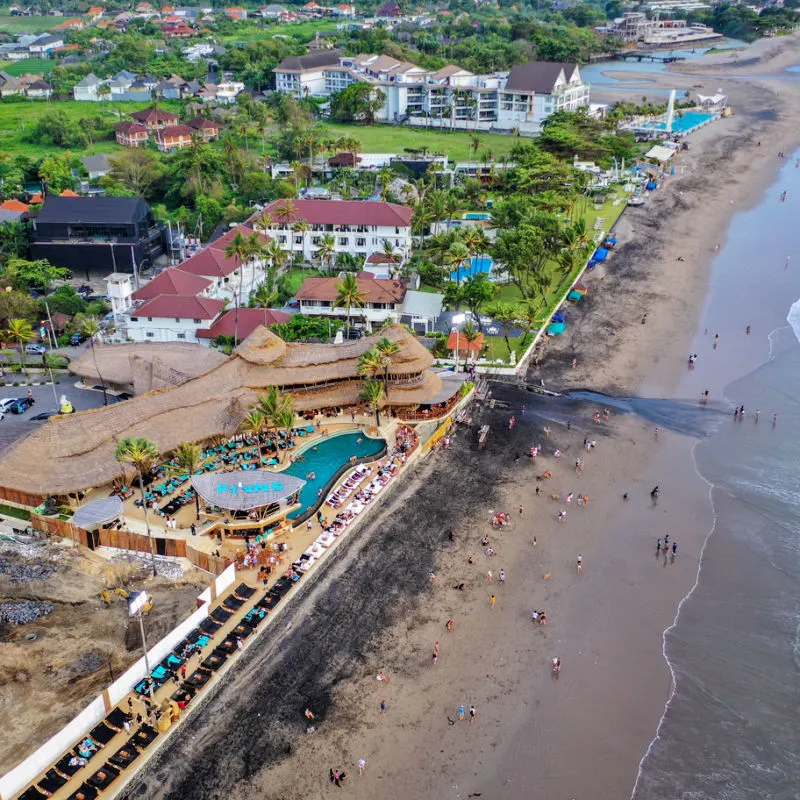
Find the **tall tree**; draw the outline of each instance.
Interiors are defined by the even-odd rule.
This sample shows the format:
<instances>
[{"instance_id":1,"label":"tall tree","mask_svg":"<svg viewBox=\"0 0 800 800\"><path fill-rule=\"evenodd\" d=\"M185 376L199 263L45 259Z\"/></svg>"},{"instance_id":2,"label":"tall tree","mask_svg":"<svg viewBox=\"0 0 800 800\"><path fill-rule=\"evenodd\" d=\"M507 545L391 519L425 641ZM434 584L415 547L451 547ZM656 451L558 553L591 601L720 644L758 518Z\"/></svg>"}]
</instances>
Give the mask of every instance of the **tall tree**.
<instances>
[{"instance_id":1,"label":"tall tree","mask_svg":"<svg viewBox=\"0 0 800 800\"><path fill-rule=\"evenodd\" d=\"M146 528L149 544L153 577L157 575L154 544L150 524L148 505L144 489L143 474L151 470L159 456L159 452L156 444L144 437L125 437L117 446L115 450L115 459L122 464L128 464L134 468L137 475L141 494Z\"/></svg>"},{"instance_id":2,"label":"tall tree","mask_svg":"<svg viewBox=\"0 0 800 800\"><path fill-rule=\"evenodd\" d=\"M398 344L387 337L383 336L375 343L374 348L380 355L383 361L384 373L384 384L387 394L389 389L389 368L391 364L393 356L400 352L400 348Z\"/></svg>"},{"instance_id":3,"label":"tall tree","mask_svg":"<svg viewBox=\"0 0 800 800\"><path fill-rule=\"evenodd\" d=\"M29 321L25 319L10 319L8 325L8 330L7 334L11 340L16 342L19 350L21 366L25 370L25 345L30 342L35 338L35 334Z\"/></svg>"},{"instance_id":4,"label":"tall tree","mask_svg":"<svg viewBox=\"0 0 800 800\"><path fill-rule=\"evenodd\" d=\"M493 320L501 325L503 332L503 336L510 354L511 348L508 334L510 328L516 324L519 316L517 307L513 303L507 302L495 302L484 307L485 313L489 315Z\"/></svg>"},{"instance_id":5,"label":"tall tree","mask_svg":"<svg viewBox=\"0 0 800 800\"><path fill-rule=\"evenodd\" d=\"M169 471L174 475L186 475L190 480L192 475L200 470L204 461L201 447L196 444L183 442L175 451L173 459L174 464ZM196 519L200 520L200 513L199 494L193 488L196 510Z\"/></svg>"},{"instance_id":6,"label":"tall tree","mask_svg":"<svg viewBox=\"0 0 800 800\"><path fill-rule=\"evenodd\" d=\"M359 396L365 402L369 410L374 412L376 416L376 425L380 428L380 410L385 398L385 392L384 387L381 381L370 378L366 380Z\"/></svg>"},{"instance_id":7,"label":"tall tree","mask_svg":"<svg viewBox=\"0 0 800 800\"><path fill-rule=\"evenodd\" d=\"M246 239L238 230L224 252L225 258L233 258L237 266L237 270L239 275L239 286L235 301L234 328L234 337L235 343L238 343L238 334L239 310L241 303L241 296L243 285L243 265L249 254L249 248Z\"/></svg>"},{"instance_id":8,"label":"tall tree","mask_svg":"<svg viewBox=\"0 0 800 800\"><path fill-rule=\"evenodd\" d=\"M94 317L89 316L83 319L80 326L80 331L89 339L93 359L96 371L102 387L103 397L103 405L108 406L107 389L104 379L100 370L95 349L95 339L100 331L98 320Z\"/></svg>"},{"instance_id":9,"label":"tall tree","mask_svg":"<svg viewBox=\"0 0 800 800\"><path fill-rule=\"evenodd\" d=\"M358 308L363 308L367 293L360 290L357 278L353 273L346 273L343 277L341 282L336 285L337 295L333 304L333 308L347 308L347 321L348 333L350 329L350 323L351 311L354 306Z\"/></svg>"}]
</instances>

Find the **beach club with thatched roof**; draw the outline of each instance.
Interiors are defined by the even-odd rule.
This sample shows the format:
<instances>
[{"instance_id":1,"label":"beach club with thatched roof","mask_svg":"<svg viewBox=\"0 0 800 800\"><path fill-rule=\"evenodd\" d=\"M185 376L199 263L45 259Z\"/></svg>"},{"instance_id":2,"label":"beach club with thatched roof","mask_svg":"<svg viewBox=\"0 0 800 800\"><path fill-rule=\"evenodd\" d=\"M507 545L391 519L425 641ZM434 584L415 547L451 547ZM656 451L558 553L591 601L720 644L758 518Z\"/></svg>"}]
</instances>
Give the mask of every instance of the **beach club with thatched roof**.
<instances>
[{"instance_id":1,"label":"beach club with thatched roof","mask_svg":"<svg viewBox=\"0 0 800 800\"><path fill-rule=\"evenodd\" d=\"M63 497L73 505L79 493L131 478L131 470L115 460L115 448L126 437L142 437L154 442L161 454L169 454L185 442L201 443L240 435L243 418L268 386L292 395L295 412L311 419L317 411L358 405L366 378L359 371L359 358L383 336L397 344L386 373L387 390L381 404L394 410L414 409L441 397L442 379L430 370L435 360L428 350L404 327L394 324L376 335L340 344L287 343L261 325L227 359L203 373L166 388L154 390L121 403L67 416L56 416L11 447L0 465L0 497L11 502L36 508L48 496Z\"/></svg>"}]
</instances>

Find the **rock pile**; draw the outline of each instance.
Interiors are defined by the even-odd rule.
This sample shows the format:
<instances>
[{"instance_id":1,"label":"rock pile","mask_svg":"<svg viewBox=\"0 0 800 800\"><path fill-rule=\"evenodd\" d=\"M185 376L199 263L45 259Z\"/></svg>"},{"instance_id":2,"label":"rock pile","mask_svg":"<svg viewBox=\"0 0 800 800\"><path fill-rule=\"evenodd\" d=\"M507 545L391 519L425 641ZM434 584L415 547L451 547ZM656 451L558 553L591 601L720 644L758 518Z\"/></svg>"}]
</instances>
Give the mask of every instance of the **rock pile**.
<instances>
[{"instance_id":1,"label":"rock pile","mask_svg":"<svg viewBox=\"0 0 800 800\"><path fill-rule=\"evenodd\" d=\"M19 625L31 623L40 617L48 615L53 612L54 607L51 603L44 601L38 601L24 600L22 601L6 601L0 603L0 621L6 621L13 625Z\"/></svg>"},{"instance_id":2,"label":"rock pile","mask_svg":"<svg viewBox=\"0 0 800 800\"><path fill-rule=\"evenodd\" d=\"M31 581L46 580L56 571L56 565L44 562L14 563L0 556L0 574L5 574L13 583L22 583Z\"/></svg>"}]
</instances>

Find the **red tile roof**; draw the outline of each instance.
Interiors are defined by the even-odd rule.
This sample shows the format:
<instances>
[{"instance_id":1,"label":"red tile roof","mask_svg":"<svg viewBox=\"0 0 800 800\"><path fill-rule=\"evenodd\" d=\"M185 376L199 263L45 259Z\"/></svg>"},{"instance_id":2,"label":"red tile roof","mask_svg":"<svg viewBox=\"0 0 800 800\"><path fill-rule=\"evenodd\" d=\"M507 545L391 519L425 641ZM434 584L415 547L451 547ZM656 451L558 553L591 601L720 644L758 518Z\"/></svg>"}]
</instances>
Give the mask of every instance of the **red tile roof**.
<instances>
[{"instance_id":1,"label":"red tile roof","mask_svg":"<svg viewBox=\"0 0 800 800\"><path fill-rule=\"evenodd\" d=\"M458 346L458 352L465 352L469 349L471 351L478 352L482 349L484 340L484 335L479 332L477 339L470 343L468 343L463 334L452 331L449 336L447 343L447 350L451 351L455 351Z\"/></svg>"},{"instance_id":2,"label":"red tile roof","mask_svg":"<svg viewBox=\"0 0 800 800\"><path fill-rule=\"evenodd\" d=\"M76 198L81 196L79 194L71 190L68 189L63 191L60 194L61 197L72 197Z\"/></svg>"},{"instance_id":3,"label":"red tile roof","mask_svg":"<svg viewBox=\"0 0 800 800\"><path fill-rule=\"evenodd\" d=\"M401 205L383 202L331 200L297 200L289 201L277 200L267 206L262 213L268 213L275 222L285 222L292 223L302 218L311 224L394 226L407 227L411 225L412 209ZM291 202L297 210L295 214L289 215L281 214L286 202Z\"/></svg>"},{"instance_id":4,"label":"red tile roof","mask_svg":"<svg viewBox=\"0 0 800 800\"><path fill-rule=\"evenodd\" d=\"M130 116L135 120L142 123L168 122L166 123L176 122L180 118L177 114L161 109L148 108L141 111L131 113Z\"/></svg>"},{"instance_id":5,"label":"red tile roof","mask_svg":"<svg viewBox=\"0 0 800 800\"><path fill-rule=\"evenodd\" d=\"M140 133L147 134L148 132L144 126L136 122L123 122L114 125L113 128L118 132L125 134Z\"/></svg>"},{"instance_id":6,"label":"red tile roof","mask_svg":"<svg viewBox=\"0 0 800 800\"><path fill-rule=\"evenodd\" d=\"M11 211L24 213L29 210L29 206L21 201L14 199L9 199L0 204L0 209Z\"/></svg>"},{"instance_id":7,"label":"red tile roof","mask_svg":"<svg viewBox=\"0 0 800 800\"><path fill-rule=\"evenodd\" d=\"M260 325L269 326L273 324L280 324L288 321L292 315L285 312L259 308L240 308L238 319L238 340L244 340ZM224 312L208 329L198 329L196 337L206 339L213 339L221 335L233 336L236 328L236 318L235 309L230 309Z\"/></svg>"},{"instance_id":8,"label":"red tile roof","mask_svg":"<svg viewBox=\"0 0 800 800\"><path fill-rule=\"evenodd\" d=\"M196 295L207 289L213 282L206 278L185 272L179 268L175 267L166 270L133 293L132 298L136 300L149 300L161 295L182 295L189 296Z\"/></svg>"},{"instance_id":9,"label":"red tile roof","mask_svg":"<svg viewBox=\"0 0 800 800\"><path fill-rule=\"evenodd\" d=\"M141 317L212 320L219 314L226 305L224 301L193 296L163 294L147 302L134 312L132 316Z\"/></svg>"},{"instance_id":10,"label":"red tile roof","mask_svg":"<svg viewBox=\"0 0 800 800\"><path fill-rule=\"evenodd\" d=\"M367 259L367 263L372 264L396 264L401 261L401 256L398 254L389 255L381 252L382 253L372 253Z\"/></svg>"},{"instance_id":11,"label":"red tile roof","mask_svg":"<svg viewBox=\"0 0 800 800\"><path fill-rule=\"evenodd\" d=\"M198 116L186 122L186 125L195 130L219 130L219 124L203 116Z\"/></svg>"},{"instance_id":12,"label":"red tile roof","mask_svg":"<svg viewBox=\"0 0 800 800\"><path fill-rule=\"evenodd\" d=\"M224 252L238 231L245 237L252 235L255 231L245 225L238 225L195 255L179 265L181 271L214 279L228 276L238 268L238 264L235 259L225 257ZM258 234L261 241L265 243L269 241L269 237Z\"/></svg>"},{"instance_id":13,"label":"red tile roof","mask_svg":"<svg viewBox=\"0 0 800 800\"><path fill-rule=\"evenodd\" d=\"M399 281L358 276L359 291L364 293L363 302L374 303L403 303L407 290L407 286ZM332 301L336 299L338 292L337 285L341 283L339 277L310 277L305 279L296 295L296 299L313 301L317 300Z\"/></svg>"},{"instance_id":14,"label":"red tile roof","mask_svg":"<svg viewBox=\"0 0 800 800\"><path fill-rule=\"evenodd\" d=\"M156 138L159 140L190 137L194 135L194 130L186 125L181 124L179 125L170 125L156 132Z\"/></svg>"}]
</instances>

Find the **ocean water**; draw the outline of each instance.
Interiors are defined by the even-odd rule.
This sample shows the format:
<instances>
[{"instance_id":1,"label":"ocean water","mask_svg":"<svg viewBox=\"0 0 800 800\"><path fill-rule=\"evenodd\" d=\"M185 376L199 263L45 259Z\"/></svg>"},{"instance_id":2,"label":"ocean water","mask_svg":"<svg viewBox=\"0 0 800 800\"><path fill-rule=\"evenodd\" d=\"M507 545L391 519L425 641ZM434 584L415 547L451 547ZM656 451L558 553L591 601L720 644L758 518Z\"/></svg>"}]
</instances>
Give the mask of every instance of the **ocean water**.
<instances>
[{"instance_id":1,"label":"ocean water","mask_svg":"<svg viewBox=\"0 0 800 800\"><path fill-rule=\"evenodd\" d=\"M776 182L758 206L734 217L728 240L713 264L709 294L691 350L700 354L695 371L688 372L681 388L682 397L697 397L704 386L713 386L716 419L693 449L698 479L707 482L716 520L704 546L695 587L682 602L672 627L664 635L664 652L673 677L673 692L654 738L641 762L632 800L800 800L800 732L797 725L800 684L800 402L800 259L794 257L796 220L800 211L800 172L793 160L785 161ZM681 425L683 403L673 408L674 428ZM745 420L735 422L731 409L744 404ZM632 409L649 417L648 404ZM724 401L731 403L727 416L722 415ZM719 346L714 349L713 336L720 332ZM670 404L661 404L668 421Z\"/></svg>"}]
</instances>

